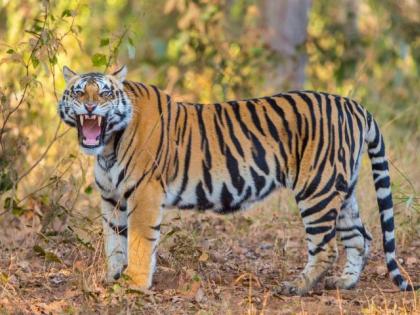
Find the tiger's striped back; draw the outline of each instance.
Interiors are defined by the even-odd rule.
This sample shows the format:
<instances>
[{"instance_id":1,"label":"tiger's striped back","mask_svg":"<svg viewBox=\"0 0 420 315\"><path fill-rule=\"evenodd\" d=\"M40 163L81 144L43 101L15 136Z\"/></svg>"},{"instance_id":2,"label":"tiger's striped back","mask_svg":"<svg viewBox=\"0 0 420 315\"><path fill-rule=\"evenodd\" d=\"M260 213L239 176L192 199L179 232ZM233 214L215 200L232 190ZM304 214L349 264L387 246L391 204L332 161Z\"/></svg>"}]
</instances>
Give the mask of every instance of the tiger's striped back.
<instances>
[{"instance_id":1,"label":"tiger's striped back","mask_svg":"<svg viewBox=\"0 0 420 315\"><path fill-rule=\"evenodd\" d=\"M323 184L342 186L341 190L346 190L361 152L366 126L366 113L358 104L347 99L311 92L292 92L265 98L206 105L196 104L171 103L169 99L161 97L162 109L161 115L166 126L161 128L163 139L168 132L174 136L170 150L160 150L155 156L166 156L161 167L167 169L163 177L167 187L165 205L183 208L213 209L224 213L234 211L265 197L276 188L285 187L295 190L298 200L322 192ZM171 115L173 120L166 119Z\"/></svg>"}]
</instances>

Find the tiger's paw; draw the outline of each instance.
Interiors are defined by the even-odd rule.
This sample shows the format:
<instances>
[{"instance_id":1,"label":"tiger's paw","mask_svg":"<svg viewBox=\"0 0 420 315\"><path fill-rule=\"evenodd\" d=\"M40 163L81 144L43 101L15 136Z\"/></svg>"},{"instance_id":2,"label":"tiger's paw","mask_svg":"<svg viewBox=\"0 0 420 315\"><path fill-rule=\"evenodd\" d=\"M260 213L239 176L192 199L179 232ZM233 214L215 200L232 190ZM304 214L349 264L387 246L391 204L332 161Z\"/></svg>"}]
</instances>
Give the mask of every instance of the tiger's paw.
<instances>
[{"instance_id":1,"label":"tiger's paw","mask_svg":"<svg viewBox=\"0 0 420 315\"><path fill-rule=\"evenodd\" d=\"M301 285L304 283L300 283L303 281L298 280L297 281L289 282L286 281L281 283L274 291L274 295L278 295L278 296L282 295L289 296L294 296L299 295L297 296L302 296L308 293L309 289L305 285Z\"/></svg>"},{"instance_id":2,"label":"tiger's paw","mask_svg":"<svg viewBox=\"0 0 420 315\"><path fill-rule=\"evenodd\" d=\"M122 275L124 271L127 267L126 263L122 266L118 264L119 265L112 265L109 267L108 268L106 278L106 282L111 283L116 281L121 278Z\"/></svg>"},{"instance_id":3,"label":"tiger's paw","mask_svg":"<svg viewBox=\"0 0 420 315\"><path fill-rule=\"evenodd\" d=\"M330 276L332 277L326 277L325 280L325 289L329 290L340 289L352 289L356 286L357 282L357 279L356 281L351 277L347 277L343 276L339 277L335 276Z\"/></svg>"},{"instance_id":4,"label":"tiger's paw","mask_svg":"<svg viewBox=\"0 0 420 315\"><path fill-rule=\"evenodd\" d=\"M131 269L129 265L126 270L125 270L123 274L125 279L126 279L128 286L131 290L141 291L144 292L148 290L151 286L151 278L148 273L142 273L132 269Z\"/></svg>"}]
</instances>

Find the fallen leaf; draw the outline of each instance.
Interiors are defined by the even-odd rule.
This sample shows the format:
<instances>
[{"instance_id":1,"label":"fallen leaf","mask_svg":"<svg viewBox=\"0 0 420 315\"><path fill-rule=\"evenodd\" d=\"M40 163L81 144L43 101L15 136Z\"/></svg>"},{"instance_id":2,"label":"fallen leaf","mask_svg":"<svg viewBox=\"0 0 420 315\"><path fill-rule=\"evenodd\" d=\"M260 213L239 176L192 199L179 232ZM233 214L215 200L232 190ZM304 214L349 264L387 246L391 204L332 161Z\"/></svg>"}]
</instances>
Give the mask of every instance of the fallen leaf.
<instances>
[{"instance_id":1,"label":"fallen leaf","mask_svg":"<svg viewBox=\"0 0 420 315\"><path fill-rule=\"evenodd\" d=\"M206 262L209 258L209 257L208 253L204 252L203 252L199 258L199 261L202 262Z\"/></svg>"},{"instance_id":2,"label":"fallen leaf","mask_svg":"<svg viewBox=\"0 0 420 315\"><path fill-rule=\"evenodd\" d=\"M203 300L204 296L204 290L200 287L199 287L195 295L195 300L198 304L199 303Z\"/></svg>"},{"instance_id":3,"label":"fallen leaf","mask_svg":"<svg viewBox=\"0 0 420 315\"><path fill-rule=\"evenodd\" d=\"M406 263L409 267L413 267L418 263L418 259L416 257L410 256L411 257L407 257L406 262Z\"/></svg>"}]
</instances>

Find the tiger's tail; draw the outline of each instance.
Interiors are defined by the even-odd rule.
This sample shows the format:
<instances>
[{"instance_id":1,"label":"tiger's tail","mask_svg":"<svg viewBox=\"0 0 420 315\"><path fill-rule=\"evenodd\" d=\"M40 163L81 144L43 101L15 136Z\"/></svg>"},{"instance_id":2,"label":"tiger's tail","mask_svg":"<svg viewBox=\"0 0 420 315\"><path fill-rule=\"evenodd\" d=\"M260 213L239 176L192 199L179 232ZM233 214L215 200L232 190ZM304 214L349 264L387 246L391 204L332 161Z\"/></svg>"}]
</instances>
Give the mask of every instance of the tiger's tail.
<instances>
[{"instance_id":1,"label":"tiger's tail","mask_svg":"<svg viewBox=\"0 0 420 315\"><path fill-rule=\"evenodd\" d=\"M366 139L368 148L368 152L371 163L372 170L378 205L379 206L381 226L383 238L383 244L388 272L393 282L399 287L401 291L411 291L419 289L420 286L410 284L402 275L397 262L396 253L396 249L394 233L394 213L388 162L385 151L385 146L383 137L376 122L368 112L368 131Z\"/></svg>"}]
</instances>

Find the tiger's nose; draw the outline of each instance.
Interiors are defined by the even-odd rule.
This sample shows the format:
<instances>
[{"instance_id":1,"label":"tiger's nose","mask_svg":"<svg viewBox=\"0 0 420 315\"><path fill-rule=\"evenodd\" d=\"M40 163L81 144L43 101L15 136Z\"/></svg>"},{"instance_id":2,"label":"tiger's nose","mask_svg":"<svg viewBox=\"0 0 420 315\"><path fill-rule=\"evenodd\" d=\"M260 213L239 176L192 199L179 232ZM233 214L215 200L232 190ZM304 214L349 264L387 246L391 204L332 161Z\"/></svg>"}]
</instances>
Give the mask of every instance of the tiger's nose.
<instances>
[{"instance_id":1,"label":"tiger's nose","mask_svg":"<svg viewBox=\"0 0 420 315\"><path fill-rule=\"evenodd\" d=\"M92 113L95 109L97 106L98 105L92 104L84 104L85 109L89 112L87 113Z\"/></svg>"}]
</instances>

